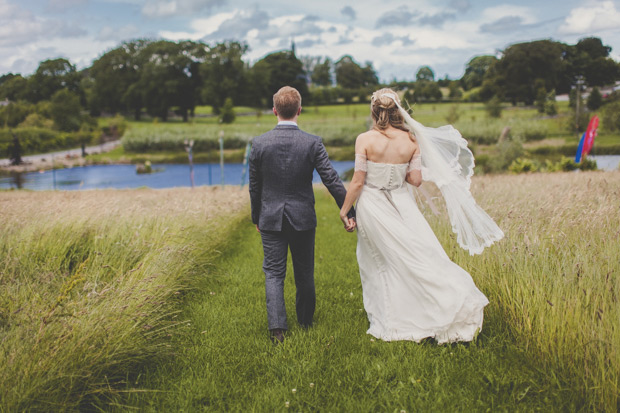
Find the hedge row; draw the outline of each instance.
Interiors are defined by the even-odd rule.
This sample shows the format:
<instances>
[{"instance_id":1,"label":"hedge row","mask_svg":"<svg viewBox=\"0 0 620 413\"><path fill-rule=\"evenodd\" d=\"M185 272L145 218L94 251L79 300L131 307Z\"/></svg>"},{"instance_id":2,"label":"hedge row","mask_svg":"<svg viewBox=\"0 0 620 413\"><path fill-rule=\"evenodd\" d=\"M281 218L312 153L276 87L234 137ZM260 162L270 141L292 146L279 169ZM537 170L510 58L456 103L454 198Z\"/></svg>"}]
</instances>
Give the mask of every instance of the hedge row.
<instances>
[{"instance_id":1,"label":"hedge row","mask_svg":"<svg viewBox=\"0 0 620 413\"><path fill-rule=\"evenodd\" d=\"M41 153L76 147L80 145L80 137L79 132L73 133L56 131L44 128L28 127L29 128L0 129L0 157L7 158L11 156L10 151L13 141L13 133L18 137L22 155Z\"/></svg>"}]
</instances>

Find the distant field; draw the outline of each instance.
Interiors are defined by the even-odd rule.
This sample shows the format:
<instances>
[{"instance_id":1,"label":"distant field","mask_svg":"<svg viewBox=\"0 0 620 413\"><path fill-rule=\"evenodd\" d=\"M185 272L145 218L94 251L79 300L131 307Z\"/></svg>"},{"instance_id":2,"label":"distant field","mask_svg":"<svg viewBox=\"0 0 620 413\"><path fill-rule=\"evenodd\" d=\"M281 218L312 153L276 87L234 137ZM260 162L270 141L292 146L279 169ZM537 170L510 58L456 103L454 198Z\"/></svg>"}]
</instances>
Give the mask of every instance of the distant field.
<instances>
[{"instance_id":1,"label":"distant field","mask_svg":"<svg viewBox=\"0 0 620 413\"><path fill-rule=\"evenodd\" d=\"M574 152L578 136L568 131L572 121L566 102L559 102L559 115L554 117L542 116L533 108L505 106L501 118L489 118L483 103L434 103L416 104L412 106L414 118L429 126L441 126L449 123L449 118L467 140L473 145L488 146L496 143L504 127L510 127L510 136L526 143L552 139L552 144L544 149L548 152L559 151L565 153ZM269 112L258 112L249 108L238 108L239 115L233 124L225 125L219 123L217 117L196 117L186 124L177 120L165 123L155 123L151 121L129 122L129 128L123 139L124 151L128 153L146 154L161 151L184 151L183 142L188 139L195 140L195 153L213 151L219 148L217 138L223 133L226 149L239 149L244 147L248 140L269 130L275 125L275 117ZM369 129L371 125L368 104L352 104L314 107L305 107L298 122L302 129L322 137L326 145L332 147L352 147L358 134ZM620 150L620 135L606 133L601 127L595 146L601 149L601 153L613 153ZM208 113L210 108L200 107L197 113ZM532 148L546 145L532 144Z\"/></svg>"}]
</instances>

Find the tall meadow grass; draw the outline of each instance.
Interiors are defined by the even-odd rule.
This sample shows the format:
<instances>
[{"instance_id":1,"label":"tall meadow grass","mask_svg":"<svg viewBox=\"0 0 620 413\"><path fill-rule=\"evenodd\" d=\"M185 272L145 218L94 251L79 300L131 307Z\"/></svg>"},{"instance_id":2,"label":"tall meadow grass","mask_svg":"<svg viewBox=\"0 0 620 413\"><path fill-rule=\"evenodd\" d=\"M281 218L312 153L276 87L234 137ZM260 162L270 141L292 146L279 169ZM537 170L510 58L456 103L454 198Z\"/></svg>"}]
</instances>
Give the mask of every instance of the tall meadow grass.
<instances>
[{"instance_id":1,"label":"tall meadow grass","mask_svg":"<svg viewBox=\"0 0 620 413\"><path fill-rule=\"evenodd\" d=\"M247 203L247 196L236 189L199 188L193 191L189 189L114 191L54 192L0 192L0 201L0 340L0 411L82 409L97 404L113 402L128 380L136 380L135 371L145 363L171 354L170 336L185 322L178 318L179 305L185 289L197 278L206 276L227 228L237 220L238 213Z\"/></svg>"},{"instance_id":2,"label":"tall meadow grass","mask_svg":"<svg viewBox=\"0 0 620 413\"><path fill-rule=\"evenodd\" d=\"M586 409L617 411L620 407L620 225L620 172L576 172L570 173L507 175L477 178L474 182L474 192L478 200L497 221L506 234L506 238L481 256L471 257L457 246L449 228L443 220L428 216L450 256L467 269L490 298L489 312L500 312L506 328L524 348L528 355L554 374L565 386L567 391L582 393Z\"/></svg>"}]
</instances>

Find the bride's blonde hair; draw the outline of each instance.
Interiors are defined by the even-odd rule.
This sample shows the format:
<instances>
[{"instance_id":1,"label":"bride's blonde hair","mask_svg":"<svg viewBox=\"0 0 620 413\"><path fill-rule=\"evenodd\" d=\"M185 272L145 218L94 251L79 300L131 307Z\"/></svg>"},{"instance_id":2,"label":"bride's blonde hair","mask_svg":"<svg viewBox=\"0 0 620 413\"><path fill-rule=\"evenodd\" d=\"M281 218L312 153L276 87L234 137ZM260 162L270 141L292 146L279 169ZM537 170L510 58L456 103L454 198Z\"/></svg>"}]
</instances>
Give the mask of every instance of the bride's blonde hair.
<instances>
[{"instance_id":1,"label":"bride's blonde hair","mask_svg":"<svg viewBox=\"0 0 620 413\"><path fill-rule=\"evenodd\" d=\"M406 125L403 117L399 111L398 107L392 98L386 95L393 95L400 105L400 100L396 92L389 88L383 88L373 93L371 100L371 114L373 121L373 129L377 129L378 131L382 132L390 126L411 133Z\"/></svg>"}]
</instances>

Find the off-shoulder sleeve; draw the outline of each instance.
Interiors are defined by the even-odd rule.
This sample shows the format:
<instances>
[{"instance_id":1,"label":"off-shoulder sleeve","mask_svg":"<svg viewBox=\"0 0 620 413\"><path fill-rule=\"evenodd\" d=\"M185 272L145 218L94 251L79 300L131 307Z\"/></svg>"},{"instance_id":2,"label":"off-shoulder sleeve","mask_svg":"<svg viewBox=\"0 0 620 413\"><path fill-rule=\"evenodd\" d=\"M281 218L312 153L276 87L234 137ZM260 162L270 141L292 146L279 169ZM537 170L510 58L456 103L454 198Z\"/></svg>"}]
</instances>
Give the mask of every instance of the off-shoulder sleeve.
<instances>
[{"instance_id":1,"label":"off-shoulder sleeve","mask_svg":"<svg viewBox=\"0 0 620 413\"><path fill-rule=\"evenodd\" d=\"M367 159L366 155L356 153L355 156L355 165L354 170L356 171L360 171L367 172Z\"/></svg>"},{"instance_id":2,"label":"off-shoulder sleeve","mask_svg":"<svg viewBox=\"0 0 620 413\"><path fill-rule=\"evenodd\" d=\"M409 163L407 170L407 172L410 172L416 170L420 170L422 169L421 160L421 155L418 153L414 153Z\"/></svg>"}]
</instances>

